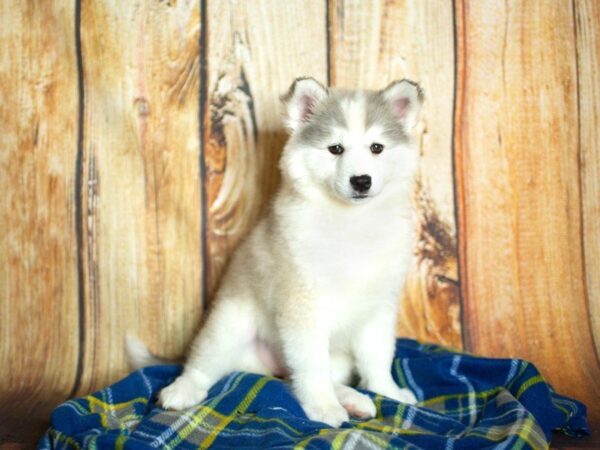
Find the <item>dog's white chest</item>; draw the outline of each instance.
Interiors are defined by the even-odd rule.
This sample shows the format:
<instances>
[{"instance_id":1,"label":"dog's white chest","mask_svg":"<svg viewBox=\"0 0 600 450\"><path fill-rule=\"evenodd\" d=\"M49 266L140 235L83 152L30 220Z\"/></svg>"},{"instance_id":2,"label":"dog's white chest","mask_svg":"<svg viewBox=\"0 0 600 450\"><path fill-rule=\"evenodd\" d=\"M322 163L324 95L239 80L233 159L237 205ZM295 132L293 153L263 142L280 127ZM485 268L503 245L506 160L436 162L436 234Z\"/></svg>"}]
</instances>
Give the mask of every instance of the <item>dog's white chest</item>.
<instances>
[{"instance_id":1,"label":"dog's white chest","mask_svg":"<svg viewBox=\"0 0 600 450\"><path fill-rule=\"evenodd\" d=\"M308 283L315 287L319 294L325 296L332 313L344 314L344 311L361 310L374 302L380 301L382 296L393 296L401 285L412 248L412 237L411 222L406 213L398 208L365 210L363 214L356 213L346 215L328 211L314 211L307 216L310 223L306 223L299 234L296 248L298 252L297 259L302 273L309 278Z\"/></svg>"}]
</instances>

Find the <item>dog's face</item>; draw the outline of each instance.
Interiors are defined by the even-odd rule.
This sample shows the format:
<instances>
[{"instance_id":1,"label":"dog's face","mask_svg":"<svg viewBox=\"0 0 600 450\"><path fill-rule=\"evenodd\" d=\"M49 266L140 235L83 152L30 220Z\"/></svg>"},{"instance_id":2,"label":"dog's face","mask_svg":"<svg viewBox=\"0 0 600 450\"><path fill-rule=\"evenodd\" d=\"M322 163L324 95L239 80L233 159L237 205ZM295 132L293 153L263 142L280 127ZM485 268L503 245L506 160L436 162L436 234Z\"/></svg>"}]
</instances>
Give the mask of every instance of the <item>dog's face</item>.
<instances>
[{"instance_id":1,"label":"dog's face","mask_svg":"<svg viewBox=\"0 0 600 450\"><path fill-rule=\"evenodd\" d=\"M291 135L281 161L281 166L284 176L291 180L294 186L307 195L325 195L348 204L361 204L379 195L393 184L410 184L417 167L418 153L411 141L410 132L416 121L422 101L422 95L418 86L406 80L395 82L380 91L356 91L328 90L312 78L295 80L284 100L286 104Z\"/></svg>"}]
</instances>

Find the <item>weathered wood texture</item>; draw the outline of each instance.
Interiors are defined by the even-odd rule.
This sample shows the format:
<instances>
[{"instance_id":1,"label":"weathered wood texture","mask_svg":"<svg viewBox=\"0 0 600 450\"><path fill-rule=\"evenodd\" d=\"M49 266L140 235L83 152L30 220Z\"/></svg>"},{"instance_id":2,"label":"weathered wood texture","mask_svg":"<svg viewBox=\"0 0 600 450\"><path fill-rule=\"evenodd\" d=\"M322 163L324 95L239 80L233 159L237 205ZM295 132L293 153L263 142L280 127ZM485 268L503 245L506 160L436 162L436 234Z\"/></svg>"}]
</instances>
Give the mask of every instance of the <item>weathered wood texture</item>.
<instances>
[{"instance_id":1,"label":"weathered wood texture","mask_svg":"<svg viewBox=\"0 0 600 450\"><path fill-rule=\"evenodd\" d=\"M600 373L589 320L584 266L579 154L579 123L588 120L588 126L599 126L578 112L577 49L572 5L568 2L529 2L457 1L459 52L456 128L456 158L458 173L462 274L465 344L470 351L493 356L515 356L534 361L558 391L589 402L592 420L599 424Z\"/></svg>"},{"instance_id":2,"label":"weathered wood texture","mask_svg":"<svg viewBox=\"0 0 600 450\"><path fill-rule=\"evenodd\" d=\"M19 429L26 440L35 441L51 407L71 393L82 394L113 381L126 372L122 341L126 332L136 333L156 351L167 356L180 355L198 324L233 249L256 220L278 185L277 160L286 137L278 98L296 76L309 75L338 87L380 88L394 79L406 77L420 82L427 92L421 122L416 131L423 159L415 194L418 244L401 309L398 333L494 356L508 355L533 360L557 389L587 402L593 423L600 424L600 369L597 356L600 343L600 5L594 0L526 2L522 0L386 1L329 0L257 1L225 0L32 2L0 1L0 279L0 442ZM34 413L15 405L32 405Z\"/></svg>"},{"instance_id":3,"label":"weathered wood texture","mask_svg":"<svg viewBox=\"0 0 600 450\"><path fill-rule=\"evenodd\" d=\"M583 249L587 288L587 299L589 303L589 311L595 343L596 354L600 353L600 2L592 0L579 0L574 3L576 23L578 78L580 169L582 204L581 212L583 223Z\"/></svg>"},{"instance_id":4,"label":"weathered wood texture","mask_svg":"<svg viewBox=\"0 0 600 450\"><path fill-rule=\"evenodd\" d=\"M331 64L330 69L331 84L338 87L380 89L395 79L408 78L419 82L425 91L426 101L416 134L420 147L422 163L415 195L417 214L417 243L413 267L402 299L398 327L399 334L442 343L457 348L462 348L452 177L452 117L454 84L453 11L451 2L423 1L371 1L368 8L360 1L331 0L330 5Z\"/></svg>"},{"instance_id":5,"label":"weathered wood texture","mask_svg":"<svg viewBox=\"0 0 600 450\"><path fill-rule=\"evenodd\" d=\"M84 109L81 184L84 285L84 337L83 368L79 392L87 392L113 380L127 371L124 349L125 332L135 333L161 354L172 355L181 354L198 324L202 308L201 295L201 201L199 123L199 54L200 12L198 1L158 2L125 2L107 1L81 3L81 46L83 65Z\"/></svg>"},{"instance_id":6,"label":"weathered wood texture","mask_svg":"<svg viewBox=\"0 0 600 450\"><path fill-rule=\"evenodd\" d=\"M53 403L68 397L76 376L79 346L78 337L77 250L75 230L75 200L74 196L77 132L78 100L74 32L74 9L72 3L54 3L43 6L40 2L23 2L17 0L0 2L0 337L0 436L24 417L47 418Z\"/></svg>"},{"instance_id":7,"label":"weathered wood texture","mask_svg":"<svg viewBox=\"0 0 600 450\"><path fill-rule=\"evenodd\" d=\"M205 105L205 150L207 209L207 273L209 294L213 293L231 252L258 217L279 181L278 158L287 137L282 118L283 110L279 96L285 92L294 78L303 75L310 75L326 82L327 71L326 7L322 2L264 0L251 2L228 0L219 2L208 2L207 96Z\"/></svg>"}]
</instances>

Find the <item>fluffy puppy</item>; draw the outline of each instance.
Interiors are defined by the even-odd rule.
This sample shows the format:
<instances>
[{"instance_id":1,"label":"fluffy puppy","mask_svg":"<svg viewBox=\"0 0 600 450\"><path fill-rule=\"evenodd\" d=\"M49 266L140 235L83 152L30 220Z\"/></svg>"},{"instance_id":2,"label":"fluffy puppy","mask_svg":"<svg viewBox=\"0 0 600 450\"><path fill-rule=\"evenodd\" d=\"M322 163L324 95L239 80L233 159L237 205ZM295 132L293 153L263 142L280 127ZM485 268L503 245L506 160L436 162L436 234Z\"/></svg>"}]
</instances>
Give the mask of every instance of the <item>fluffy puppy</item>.
<instances>
[{"instance_id":1,"label":"fluffy puppy","mask_svg":"<svg viewBox=\"0 0 600 450\"><path fill-rule=\"evenodd\" d=\"M418 164L418 152L410 136L422 102L421 90L415 83L405 80L394 82L381 91L353 91L328 89L310 77L296 80L283 98L287 111L290 136L280 160L282 183L268 211L234 253L206 322L192 345L182 374L159 394L159 402L165 408L179 410L198 404L206 397L208 389L225 374L236 370L290 377L293 390L309 418L337 427L351 415L363 418L374 417L376 407L369 398L349 386L354 374L358 375L361 387L405 403L416 403L416 398L410 390L397 386L391 375L397 302L411 258L413 243L411 196L413 178ZM143 347L133 345L130 349L134 360L142 364L150 362Z\"/></svg>"}]
</instances>

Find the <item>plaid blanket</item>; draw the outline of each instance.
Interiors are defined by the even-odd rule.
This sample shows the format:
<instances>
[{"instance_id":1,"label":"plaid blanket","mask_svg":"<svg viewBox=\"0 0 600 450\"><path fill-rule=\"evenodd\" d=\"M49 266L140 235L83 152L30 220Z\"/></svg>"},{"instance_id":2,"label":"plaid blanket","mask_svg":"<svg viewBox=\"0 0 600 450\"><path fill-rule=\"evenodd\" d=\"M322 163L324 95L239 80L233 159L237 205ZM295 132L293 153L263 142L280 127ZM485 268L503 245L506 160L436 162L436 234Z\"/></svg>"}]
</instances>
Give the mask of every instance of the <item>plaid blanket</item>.
<instances>
[{"instance_id":1,"label":"plaid blanket","mask_svg":"<svg viewBox=\"0 0 600 450\"><path fill-rule=\"evenodd\" d=\"M257 449L509 449L547 449L552 430L557 429L571 436L589 435L585 405L555 393L532 364L517 359L487 359L454 352L436 345L424 345L402 338L397 342L396 355L392 370L398 385L411 388L420 402L414 406L401 404L368 391L377 406L377 417L367 421L351 420L336 430L322 423L309 421L286 383L275 378L240 372L232 373L213 386L207 398L201 405L182 412L165 411L155 405L157 392L172 381L181 371L181 366L155 366L136 371L118 383L86 397L67 401L53 412L50 428L39 443L39 449L64 448L113 448L136 449L168 448Z\"/></svg>"}]
</instances>

